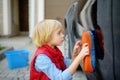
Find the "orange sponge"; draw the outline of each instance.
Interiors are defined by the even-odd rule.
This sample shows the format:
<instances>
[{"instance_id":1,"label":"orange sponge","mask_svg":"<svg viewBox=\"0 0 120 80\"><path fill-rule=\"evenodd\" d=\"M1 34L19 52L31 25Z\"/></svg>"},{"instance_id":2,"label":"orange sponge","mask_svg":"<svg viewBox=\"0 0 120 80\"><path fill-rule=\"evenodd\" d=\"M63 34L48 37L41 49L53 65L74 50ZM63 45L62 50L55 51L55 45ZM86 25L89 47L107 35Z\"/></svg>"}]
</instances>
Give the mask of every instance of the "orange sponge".
<instances>
[{"instance_id":1,"label":"orange sponge","mask_svg":"<svg viewBox=\"0 0 120 80\"><path fill-rule=\"evenodd\" d=\"M93 34L89 32L91 31L87 31L83 33L82 36L82 46L84 43L88 43L89 53L89 55L85 56L85 58L83 60L83 68L85 72L94 72L96 63L95 53L95 49L93 48L94 46L95 45L91 43L95 40L92 40L93 35L90 34Z\"/></svg>"}]
</instances>

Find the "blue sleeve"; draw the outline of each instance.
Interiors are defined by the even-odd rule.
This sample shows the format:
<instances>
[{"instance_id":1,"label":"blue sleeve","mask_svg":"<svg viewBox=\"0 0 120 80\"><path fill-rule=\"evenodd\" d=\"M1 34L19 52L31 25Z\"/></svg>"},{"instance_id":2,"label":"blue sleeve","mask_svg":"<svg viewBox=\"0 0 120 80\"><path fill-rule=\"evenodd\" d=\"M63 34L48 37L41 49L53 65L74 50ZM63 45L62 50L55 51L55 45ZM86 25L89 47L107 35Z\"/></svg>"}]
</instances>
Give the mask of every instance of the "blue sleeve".
<instances>
[{"instance_id":1,"label":"blue sleeve","mask_svg":"<svg viewBox=\"0 0 120 80\"><path fill-rule=\"evenodd\" d=\"M69 58L65 57L64 56L64 61L67 68L70 66L71 62L71 60Z\"/></svg>"},{"instance_id":2,"label":"blue sleeve","mask_svg":"<svg viewBox=\"0 0 120 80\"><path fill-rule=\"evenodd\" d=\"M72 77L70 73L67 69L63 71L56 68L55 64L53 63L52 62L49 57L48 58L45 54L41 54L37 56L35 63L35 68L38 72L42 72L41 71L45 73L51 80L72 80Z\"/></svg>"}]
</instances>

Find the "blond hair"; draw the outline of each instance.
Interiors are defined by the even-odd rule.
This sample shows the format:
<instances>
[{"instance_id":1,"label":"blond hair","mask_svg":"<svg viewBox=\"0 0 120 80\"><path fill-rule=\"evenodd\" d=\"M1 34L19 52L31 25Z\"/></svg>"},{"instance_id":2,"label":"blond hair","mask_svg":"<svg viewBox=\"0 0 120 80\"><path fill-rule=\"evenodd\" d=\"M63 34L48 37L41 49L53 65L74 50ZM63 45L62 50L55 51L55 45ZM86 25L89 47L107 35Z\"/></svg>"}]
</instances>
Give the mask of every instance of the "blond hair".
<instances>
[{"instance_id":1,"label":"blond hair","mask_svg":"<svg viewBox=\"0 0 120 80\"><path fill-rule=\"evenodd\" d=\"M33 43L38 47L39 47L48 43L52 38L53 32L56 30L54 29L61 28L64 30L63 26L62 25L59 21L55 20L47 19L45 20L44 20L40 22L34 27L33 36Z\"/></svg>"}]
</instances>

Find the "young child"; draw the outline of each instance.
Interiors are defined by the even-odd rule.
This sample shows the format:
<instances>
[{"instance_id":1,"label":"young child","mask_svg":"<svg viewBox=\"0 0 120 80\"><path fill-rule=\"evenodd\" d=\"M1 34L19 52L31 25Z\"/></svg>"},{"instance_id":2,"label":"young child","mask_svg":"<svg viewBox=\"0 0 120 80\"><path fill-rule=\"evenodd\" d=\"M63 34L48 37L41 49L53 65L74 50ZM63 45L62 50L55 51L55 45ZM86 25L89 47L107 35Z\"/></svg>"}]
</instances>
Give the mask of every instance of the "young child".
<instances>
[{"instance_id":1,"label":"young child","mask_svg":"<svg viewBox=\"0 0 120 80\"><path fill-rule=\"evenodd\" d=\"M48 20L44 20L37 24L34 28L33 37L33 41L34 43L37 47L37 49L34 56L32 62L31 60L30 71L30 80L72 80L72 76L75 72L77 68L80 64L80 62L87 54L88 56L88 47L86 42L82 47L80 51L81 43L80 41L77 41L74 47L72 55L72 62L70 59L63 57L62 53L58 48L57 46L60 46L64 40L64 29L62 25L59 21L55 20L47 19Z\"/></svg>"}]
</instances>

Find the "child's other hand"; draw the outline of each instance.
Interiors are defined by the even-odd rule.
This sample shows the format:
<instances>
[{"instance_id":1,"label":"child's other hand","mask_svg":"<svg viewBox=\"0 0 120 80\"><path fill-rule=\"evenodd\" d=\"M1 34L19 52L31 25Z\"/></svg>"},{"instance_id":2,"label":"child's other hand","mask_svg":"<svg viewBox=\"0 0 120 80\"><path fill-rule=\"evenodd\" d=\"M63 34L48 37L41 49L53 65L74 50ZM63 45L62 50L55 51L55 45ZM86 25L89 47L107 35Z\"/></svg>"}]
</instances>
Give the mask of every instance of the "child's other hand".
<instances>
[{"instance_id":1,"label":"child's other hand","mask_svg":"<svg viewBox=\"0 0 120 80\"><path fill-rule=\"evenodd\" d=\"M74 48L73 49L72 60L74 60L76 56L80 53L81 47L81 41L77 41L75 44Z\"/></svg>"},{"instance_id":2,"label":"child's other hand","mask_svg":"<svg viewBox=\"0 0 120 80\"><path fill-rule=\"evenodd\" d=\"M74 53L78 55L80 51L81 47L81 41L77 41L75 44L73 51L73 53Z\"/></svg>"}]
</instances>

